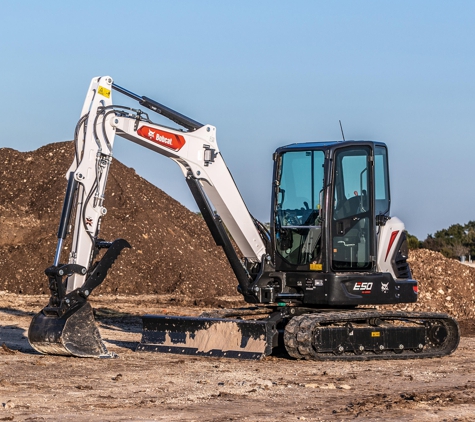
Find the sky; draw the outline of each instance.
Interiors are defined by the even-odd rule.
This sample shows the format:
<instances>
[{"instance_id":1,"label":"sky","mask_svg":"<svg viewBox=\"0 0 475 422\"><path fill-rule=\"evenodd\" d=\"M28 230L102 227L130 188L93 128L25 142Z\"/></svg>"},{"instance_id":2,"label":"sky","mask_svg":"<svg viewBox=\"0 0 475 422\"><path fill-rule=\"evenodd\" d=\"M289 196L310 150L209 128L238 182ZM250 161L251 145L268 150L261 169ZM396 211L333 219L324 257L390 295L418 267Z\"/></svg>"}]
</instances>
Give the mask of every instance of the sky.
<instances>
[{"instance_id":1,"label":"sky","mask_svg":"<svg viewBox=\"0 0 475 422\"><path fill-rule=\"evenodd\" d=\"M24 0L20 2L4 0L0 2L0 117L0 146L29 152L49 143L71 140L92 77L111 75L115 83L139 95L150 97L200 122L216 126L218 146L252 215L264 222L269 222L273 151L278 147L297 142L341 140L340 119L347 139L385 141L389 149L392 204L391 214L405 222L407 231L422 240L441 229L475 220L475 190L473 185L475 151L475 1L402 0L305 0L177 1L143 0L139 2L88 0L77 2ZM117 137L113 156L193 211L197 210L179 167L169 159ZM114 92L114 104L132 105L128 99Z\"/></svg>"}]
</instances>

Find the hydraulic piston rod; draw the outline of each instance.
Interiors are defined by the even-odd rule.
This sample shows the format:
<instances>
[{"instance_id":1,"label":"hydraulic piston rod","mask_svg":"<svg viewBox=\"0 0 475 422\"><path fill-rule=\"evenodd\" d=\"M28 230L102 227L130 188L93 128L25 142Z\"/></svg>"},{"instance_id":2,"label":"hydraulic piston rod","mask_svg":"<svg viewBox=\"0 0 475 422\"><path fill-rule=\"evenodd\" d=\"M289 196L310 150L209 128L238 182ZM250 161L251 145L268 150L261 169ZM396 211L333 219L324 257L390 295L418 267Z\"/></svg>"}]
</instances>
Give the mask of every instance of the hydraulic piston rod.
<instances>
[{"instance_id":1,"label":"hydraulic piston rod","mask_svg":"<svg viewBox=\"0 0 475 422\"><path fill-rule=\"evenodd\" d=\"M159 114L160 114L191 131L197 130L205 125L196 121L154 100L144 96L140 96L126 89L121 87L114 83L112 83L112 88L117 91L139 102L142 106L146 107Z\"/></svg>"}]
</instances>

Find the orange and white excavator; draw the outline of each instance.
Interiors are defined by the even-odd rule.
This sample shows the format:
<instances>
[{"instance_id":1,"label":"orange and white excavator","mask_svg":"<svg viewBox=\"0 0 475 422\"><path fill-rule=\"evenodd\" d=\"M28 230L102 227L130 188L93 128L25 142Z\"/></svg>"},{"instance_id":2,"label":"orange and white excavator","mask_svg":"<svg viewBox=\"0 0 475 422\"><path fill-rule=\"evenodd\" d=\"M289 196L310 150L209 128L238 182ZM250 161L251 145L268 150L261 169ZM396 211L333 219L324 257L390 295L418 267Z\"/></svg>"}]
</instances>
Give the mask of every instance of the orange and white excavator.
<instances>
[{"instance_id":1,"label":"orange and white excavator","mask_svg":"<svg viewBox=\"0 0 475 422\"><path fill-rule=\"evenodd\" d=\"M457 322L445 314L377 310L373 305L416 302L418 293L417 282L413 279L407 260L408 250L403 222L391 215L387 145L374 141L340 141L293 144L278 148L273 155L274 164L270 229L251 216L219 151L215 126L197 122L147 97L135 94L119 86L107 76L93 78L75 132L75 157L67 175L68 183L58 231L58 241L53 265L46 270L51 292L49 304L32 319L28 335L31 345L41 353L96 357L111 357L101 339L88 298L95 287L102 283L108 270L124 248L131 247L124 238L108 242L99 238L100 221L106 213L105 189L116 134L173 160L178 164L216 243L222 247L236 276L239 291L250 307L211 312L195 318L149 315L143 316L143 338L136 349L161 352L257 359L282 349L296 359L398 359L443 356L455 351L460 337ZM183 129L176 129L154 123L145 111L114 104L111 97L114 91L136 100L141 106L170 119ZM63 244L70 231L72 235L69 257L63 261ZM239 249L239 253L234 249L229 234Z\"/></svg>"}]
</instances>

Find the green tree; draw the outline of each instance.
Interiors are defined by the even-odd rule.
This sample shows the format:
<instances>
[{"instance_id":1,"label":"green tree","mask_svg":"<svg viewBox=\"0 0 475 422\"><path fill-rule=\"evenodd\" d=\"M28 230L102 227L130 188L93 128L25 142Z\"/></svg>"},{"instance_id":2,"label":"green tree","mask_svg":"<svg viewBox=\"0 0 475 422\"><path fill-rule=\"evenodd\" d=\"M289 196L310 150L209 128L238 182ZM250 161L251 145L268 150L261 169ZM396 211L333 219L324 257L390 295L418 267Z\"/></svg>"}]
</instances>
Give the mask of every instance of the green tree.
<instances>
[{"instance_id":1,"label":"green tree","mask_svg":"<svg viewBox=\"0 0 475 422\"><path fill-rule=\"evenodd\" d=\"M422 243L422 247L440 252L445 256L451 258L457 258L469 254L475 257L475 221L469 221L466 225L456 224L452 224L449 228L440 230L433 235L430 234Z\"/></svg>"},{"instance_id":2,"label":"green tree","mask_svg":"<svg viewBox=\"0 0 475 422\"><path fill-rule=\"evenodd\" d=\"M422 247L422 243L416 236L409 234L406 230L406 235L408 246L409 249L411 250L418 249Z\"/></svg>"}]
</instances>

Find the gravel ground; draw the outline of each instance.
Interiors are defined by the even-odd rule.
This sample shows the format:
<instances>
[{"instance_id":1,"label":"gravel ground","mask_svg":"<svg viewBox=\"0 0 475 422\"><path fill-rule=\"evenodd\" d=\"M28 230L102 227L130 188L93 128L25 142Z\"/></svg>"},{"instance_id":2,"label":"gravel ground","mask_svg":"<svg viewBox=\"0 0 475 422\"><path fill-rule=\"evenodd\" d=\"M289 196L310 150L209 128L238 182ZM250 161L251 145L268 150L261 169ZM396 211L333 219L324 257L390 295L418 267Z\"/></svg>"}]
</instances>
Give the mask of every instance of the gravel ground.
<instances>
[{"instance_id":1,"label":"gravel ground","mask_svg":"<svg viewBox=\"0 0 475 422\"><path fill-rule=\"evenodd\" d=\"M176 315L197 315L202 308L174 304L171 296L137 296L133 297L104 295L93 299L92 304L97 311L98 325L108 349L120 355L117 359L85 359L40 355L33 351L27 341L27 329L32 316L47 302L47 296L18 295L2 292L0 297L0 348L0 420L23 421L228 421L235 420L258 421L342 421L353 420L386 421L469 421L475 420L475 338L465 334L457 351L449 357L422 360L357 362L321 362L299 361L277 357L268 357L260 361L242 361L230 359L206 358L135 352L135 347L141 336L141 315L145 313L166 313ZM221 298L223 302L233 303L234 299Z\"/></svg>"}]
</instances>

